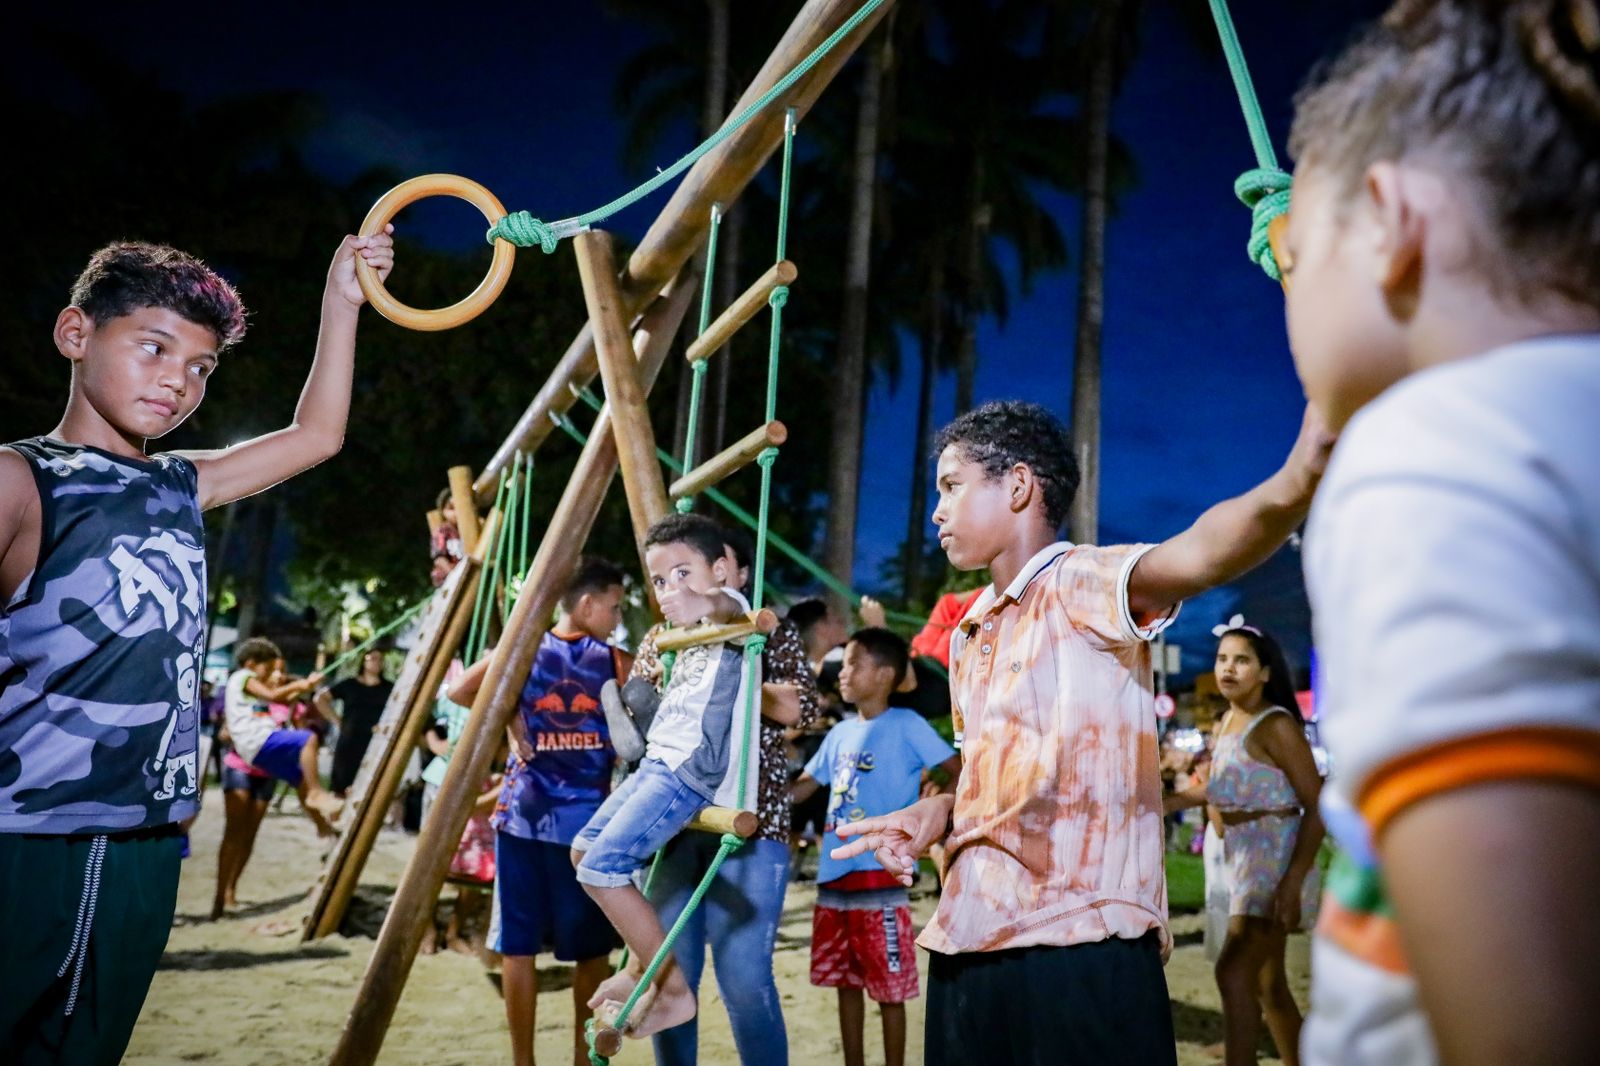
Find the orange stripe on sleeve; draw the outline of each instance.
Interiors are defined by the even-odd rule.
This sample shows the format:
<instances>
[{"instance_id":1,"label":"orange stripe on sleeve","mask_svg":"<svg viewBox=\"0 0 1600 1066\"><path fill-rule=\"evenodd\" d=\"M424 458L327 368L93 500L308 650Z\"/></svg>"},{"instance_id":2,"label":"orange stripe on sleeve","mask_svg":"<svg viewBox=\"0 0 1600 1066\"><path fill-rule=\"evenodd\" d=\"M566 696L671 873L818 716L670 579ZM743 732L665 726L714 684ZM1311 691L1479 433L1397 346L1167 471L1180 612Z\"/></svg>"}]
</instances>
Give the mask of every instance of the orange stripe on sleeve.
<instances>
[{"instance_id":1,"label":"orange stripe on sleeve","mask_svg":"<svg viewBox=\"0 0 1600 1066\"><path fill-rule=\"evenodd\" d=\"M1512 729L1450 741L1406 756L1381 768L1366 781L1357 803L1374 836L1378 836L1402 809L1435 794L1483 782L1523 779L1559 780L1600 790L1600 733L1574 728L1541 727Z\"/></svg>"}]
</instances>

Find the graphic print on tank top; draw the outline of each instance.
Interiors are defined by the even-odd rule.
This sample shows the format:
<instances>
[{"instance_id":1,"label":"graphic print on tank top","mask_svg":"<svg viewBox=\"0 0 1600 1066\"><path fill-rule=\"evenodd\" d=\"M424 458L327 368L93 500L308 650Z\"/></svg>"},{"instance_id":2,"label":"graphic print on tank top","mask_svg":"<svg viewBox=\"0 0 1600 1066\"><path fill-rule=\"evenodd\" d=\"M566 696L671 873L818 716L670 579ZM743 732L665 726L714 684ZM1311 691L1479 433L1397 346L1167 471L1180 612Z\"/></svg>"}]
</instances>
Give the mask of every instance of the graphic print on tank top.
<instances>
[{"instance_id":1,"label":"graphic print on tank top","mask_svg":"<svg viewBox=\"0 0 1600 1066\"><path fill-rule=\"evenodd\" d=\"M7 445L28 461L40 498L41 532L38 562L0 614L0 831L54 833L113 831L161 825L184 819L197 811L198 689L205 641L206 575L196 470L189 461L169 454L139 460L37 436Z\"/></svg>"}]
</instances>

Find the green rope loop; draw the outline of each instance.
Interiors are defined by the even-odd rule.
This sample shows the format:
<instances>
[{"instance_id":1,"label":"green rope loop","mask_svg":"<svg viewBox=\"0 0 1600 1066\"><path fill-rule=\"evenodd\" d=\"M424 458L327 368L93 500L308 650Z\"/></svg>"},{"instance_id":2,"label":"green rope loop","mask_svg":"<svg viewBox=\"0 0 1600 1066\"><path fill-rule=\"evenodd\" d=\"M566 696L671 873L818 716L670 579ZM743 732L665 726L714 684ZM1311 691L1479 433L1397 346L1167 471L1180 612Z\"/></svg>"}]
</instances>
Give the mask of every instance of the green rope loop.
<instances>
[{"instance_id":1,"label":"green rope loop","mask_svg":"<svg viewBox=\"0 0 1600 1066\"><path fill-rule=\"evenodd\" d=\"M769 306L776 309L786 306L789 294L789 287L785 285L779 285L773 289L769 295L768 300Z\"/></svg>"},{"instance_id":2,"label":"green rope loop","mask_svg":"<svg viewBox=\"0 0 1600 1066\"><path fill-rule=\"evenodd\" d=\"M560 238L551 226L536 218L526 211L519 211L508 215L494 223L487 232L486 241L492 244L496 238L504 239L519 247L527 248L537 245L547 254L554 253Z\"/></svg>"},{"instance_id":3,"label":"green rope loop","mask_svg":"<svg viewBox=\"0 0 1600 1066\"><path fill-rule=\"evenodd\" d=\"M692 512L694 505L696 499L692 496L686 496L678 499L675 503L675 508L679 514L687 514Z\"/></svg>"},{"instance_id":4,"label":"green rope loop","mask_svg":"<svg viewBox=\"0 0 1600 1066\"><path fill-rule=\"evenodd\" d=\"M764 634L756 633L751 635L746 639L745 650L748 657L755 658L763 654L769 638Z\"/></svg>"},{"instance_id":5,"label":"green rope loop","mask_svg":"<svg viewBox=\"0 0 1600 1066\"><path fill-rule=\"evenodd\" d=\"M526 212L516 212L524 220L514 224L515 228L527 227L527 232L534 234L525 247L537 242L546 253L553 251L557 240L582 231L640 200L675 178L744 126L758 114L783 95L816 64L876 11L886 0L866 0L861 7L765 93L736 116L728 120L713 134L677 161L634 189L597 209L574 217L547 224L533 218ZM497 235L518 244L510 232L500 232L504 219L490 228L487 238L491 244ZM786 119L786 126L792 130L793 116Z\"/></svg>"},{"instance_id":6,"label":"green rope loop","mask_svg":"<svg viewBox=\"0 0 1600 1066\"><path fill-rule=\"evenodd\" d=\"M720 841L721 847L736 849L742 846L746 841L735 834L729 833L722 835Z\"/></svg>"},{"instance_id":7,"label":"green rope loop","mask_svg":"<svg viewBox=\"0 0 1600 1066\"><path fill-rule=\"evenodd\" d=\"M1247 248L1248 257L1260 266L1273 281L1281 281L1282 275L1271 248L1269 226L1274 220L1287 212L1290 205L1292 178L1287 172L1273 168L1257 168L1246 172L1236 181L1234 189L1236 195L1252 212L1252 226Z\"/></svg>"},{"instance_id":8,"label":"green rope loop","mask_svg":"<svg viewBox=\"0 0 1600 1066\"><path fill-rule=\"evenodd\" d=\"M779 449L775 447L769 447L762 450L757 456L756 461L758 465L765 468L769 468L773 465L779 454Z\"/></svg>"}]
</instances>

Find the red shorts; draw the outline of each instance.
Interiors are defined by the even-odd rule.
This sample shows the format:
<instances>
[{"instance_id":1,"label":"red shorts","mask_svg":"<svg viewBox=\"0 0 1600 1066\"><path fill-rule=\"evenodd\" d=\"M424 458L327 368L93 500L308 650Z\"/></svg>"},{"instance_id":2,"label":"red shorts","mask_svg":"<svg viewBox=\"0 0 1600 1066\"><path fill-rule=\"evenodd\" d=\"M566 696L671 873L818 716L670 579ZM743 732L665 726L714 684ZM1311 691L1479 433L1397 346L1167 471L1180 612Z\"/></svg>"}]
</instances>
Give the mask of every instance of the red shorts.
<instances>
[{"instance_id":1,"label":"red shorts","mask_svg":"<svg viewBox=\"0 0 1600 1066\"><path fill-rule=\"evenodd\" d=\"M910 908L904 905L867 909L843 909L819 905L814 908L810 981L818 987L863 988L876 1003L902 1003L920 995Z\"/></svg>"}]
</instances>

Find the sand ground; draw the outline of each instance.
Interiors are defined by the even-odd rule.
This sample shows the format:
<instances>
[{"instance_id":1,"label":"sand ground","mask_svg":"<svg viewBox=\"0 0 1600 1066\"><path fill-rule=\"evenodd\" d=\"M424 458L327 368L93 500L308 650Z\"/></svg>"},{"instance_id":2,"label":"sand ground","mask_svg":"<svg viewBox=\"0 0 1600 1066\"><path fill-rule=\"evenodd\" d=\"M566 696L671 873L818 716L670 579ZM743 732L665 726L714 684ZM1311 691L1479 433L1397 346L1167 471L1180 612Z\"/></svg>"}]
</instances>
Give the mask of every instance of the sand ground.
<instances>
[{"instance_id":1,"label":"sand ground","mask_svg":"<svg viewBox=\"0 0 1600 1066\"><path fill-rule=\"evenodd\" d=\"M361 889L342 935L303 945L296 934L271 936L260 927L300 917L324 848L292 797L266 819L239 887L240 908L217 923L208 921L222 821L219 792L213 787L193 831L191 859L186 860L173 932L125 1061L130 1066L166 1066L189 1062L247 1066L305 1066L326 1061L359 986L385 906L411 852L413 837L385 829L363 874ZM444 950L417 959L377 1062L389 1066L445 1066L510 1062L497 974L476 957ZM791 885L774 958L793 1062L806 1064L840 1062L835 993L808 984L812 885ZM1221 1038L1220 1000L1200 943L1200 922L1196 916L1178 916L1173 923L1177 947L1167 969L1181 1066L1197 1066L1215 1061L1202 1050ZM540 1062L559 1065L572 1061L570 969L542 957L536 1054ZM720 998L710 977L702 994L701 1061L709 1066L738 1063ZM1297 997L1304 1005L1308 973L1305 937L1290 942L1289 969ZM908 1004L908 1063L922 1062L922 1000ZM653 1062L647 1045L631 1043L615 1061L621 1066ZM883 1061L875 1014L868 1010L867 1061ZM929 893L913 900L918 924L925 921L936 901ZM926 953L918 953L925 982Z\"/></svg>"}]
</instances>

